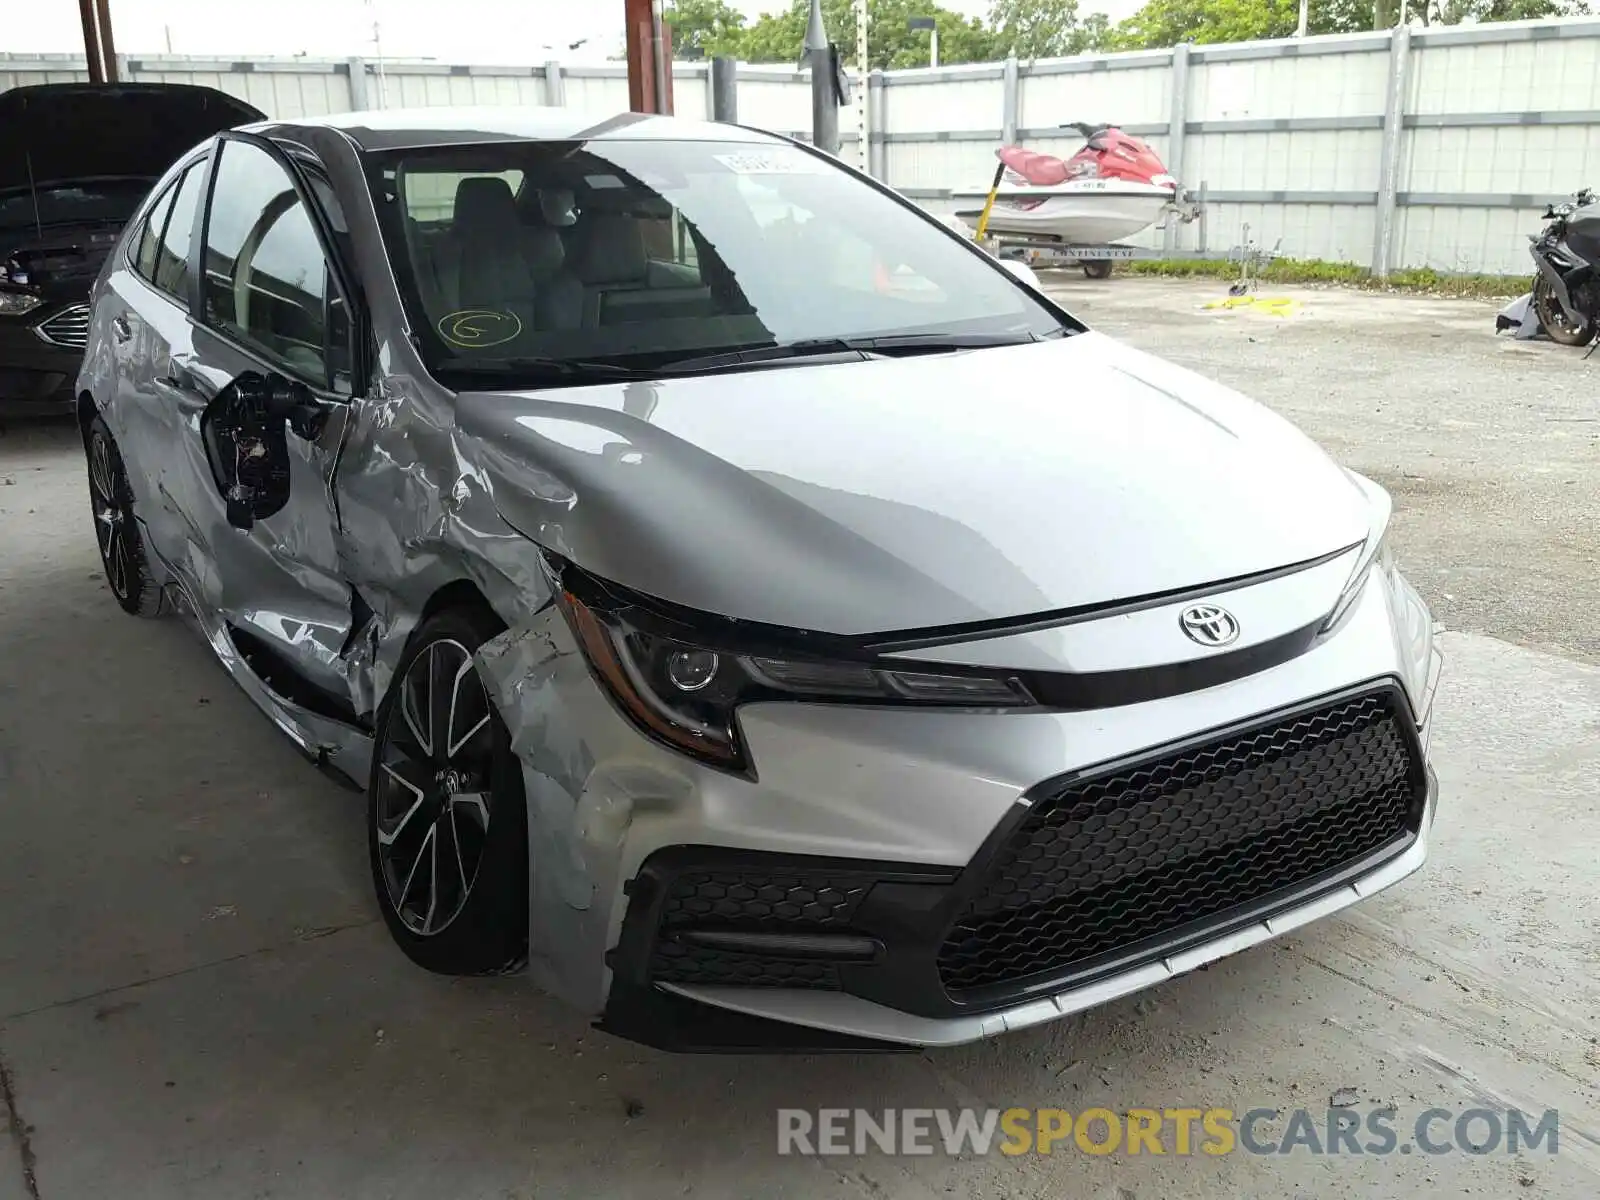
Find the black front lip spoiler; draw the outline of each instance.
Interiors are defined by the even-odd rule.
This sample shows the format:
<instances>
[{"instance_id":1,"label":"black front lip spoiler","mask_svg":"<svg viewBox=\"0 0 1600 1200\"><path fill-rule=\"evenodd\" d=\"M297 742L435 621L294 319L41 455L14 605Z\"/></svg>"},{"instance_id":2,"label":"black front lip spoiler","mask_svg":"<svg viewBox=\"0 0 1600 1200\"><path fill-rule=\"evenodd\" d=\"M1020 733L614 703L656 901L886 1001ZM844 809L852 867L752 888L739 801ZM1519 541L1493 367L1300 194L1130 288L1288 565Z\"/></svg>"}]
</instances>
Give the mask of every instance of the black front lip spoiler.
<instances>
[{"instance_id":1,"label":"black front lip spoiler","mask_svg":"<svg viewBox=\"0 0 1600 1200\"><path fill-rule=\"evenodd\" d=\"M671 1053L778 1054L859 1053L917 1053L919 1046L866 1038L743 1013L715 1006L649 985L613 982L604 1015L594 1026L601 1031Z\"/></svg>"}]
</instances>

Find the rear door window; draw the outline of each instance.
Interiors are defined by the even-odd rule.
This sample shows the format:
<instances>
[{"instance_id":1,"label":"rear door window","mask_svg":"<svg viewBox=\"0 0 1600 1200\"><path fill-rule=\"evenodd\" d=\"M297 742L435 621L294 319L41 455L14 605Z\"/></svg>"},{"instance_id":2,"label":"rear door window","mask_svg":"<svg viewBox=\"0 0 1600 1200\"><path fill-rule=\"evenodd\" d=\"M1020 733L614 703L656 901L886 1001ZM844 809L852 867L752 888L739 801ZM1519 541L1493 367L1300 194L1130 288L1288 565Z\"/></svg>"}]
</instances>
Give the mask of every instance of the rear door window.
<instances>
[{"instance_id":1,"label":"rear door window","mask_svg":"<svg viewBox=\"0 0 1600 1200\"><path fill-rule=\"evenodd\" d=\"M134 259L135 270L147 281L154 282L159 242L172 206L176 190L176 186L169 186L148 212L141 230Z\"/></svg>"},{"instance_id":2,"label":"rear door window","mask_svg":"<svg viewBox=\"0 0 1600 1200\"><path fill-rule=\"evenodd\" d=\"M187 170L176 188L174 201L159 244L153 279L155 286L185 304L188 296L189 260L193 228L204 177L200 163Z\"/></svg>"}]
</instances>

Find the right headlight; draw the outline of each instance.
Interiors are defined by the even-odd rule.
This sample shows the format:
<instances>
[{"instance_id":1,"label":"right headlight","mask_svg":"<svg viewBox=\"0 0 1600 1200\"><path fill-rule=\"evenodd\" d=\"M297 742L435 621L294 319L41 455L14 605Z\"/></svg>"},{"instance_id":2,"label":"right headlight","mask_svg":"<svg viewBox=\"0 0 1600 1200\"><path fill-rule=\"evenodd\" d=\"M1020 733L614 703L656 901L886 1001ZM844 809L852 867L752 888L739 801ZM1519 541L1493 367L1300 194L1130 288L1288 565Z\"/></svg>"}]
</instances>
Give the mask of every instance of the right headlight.
<instances>
[{"instance_id":1,"label":"right headlight","mask_svg":"<svg viewBox=\"0 0 1600 1200\"><path fill-rule=\"evenodd\" d=\"M1374 567L1388 575L1394 570L1394 562L1388 542L1388 527L1393 508L1392 500L1387 491L1373 481L1354 472L1346 471L1366 495L1370 507L1369 532L1352 571L1345 584L1335 605L1319 630L1319 634L1329 633L1343 620L1359 597Z\"/></svg>"},{"instance_id":2,"label":"right headlight","mask_svg":"<svg viewBox=\"0 0 1600 1200\"><path fill-rule=\"evenodd\" d=\"M43 302L42 298L32 293L0 289L0 316L20 316L40 306Z\"/></svg>"},{"instance_id":3,"label":"right headlight","mask_svg":"<svg viewBox=\"0 0 1600 1200\"><path fill-rule=\"evenodd\" d=\"M552 564L557 600L594 675L617 706L647 737L717 767L748 770L734 715L740 704L783 699L817 702L950 707L966 709L1011 709L1035 706L1034 698L1019 680L1007 674L945 667L918 669L916 664L828 655L774 645L733 622L705 616L687 620L594 579L569 564Z\"/></svg>"}]
</instances>

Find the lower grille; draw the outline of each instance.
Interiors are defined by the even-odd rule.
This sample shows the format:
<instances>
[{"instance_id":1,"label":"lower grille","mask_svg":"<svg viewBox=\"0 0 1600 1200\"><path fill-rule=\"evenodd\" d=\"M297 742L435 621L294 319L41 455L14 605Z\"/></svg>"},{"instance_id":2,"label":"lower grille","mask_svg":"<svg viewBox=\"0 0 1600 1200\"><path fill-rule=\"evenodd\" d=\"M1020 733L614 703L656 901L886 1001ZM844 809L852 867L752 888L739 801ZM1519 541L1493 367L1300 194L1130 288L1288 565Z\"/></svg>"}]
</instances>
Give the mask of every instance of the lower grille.
<instances>
[{"instance_id":1,"label":"lower grille","mask_svg":"<svg viewBox=\"0 0 1600 1200\"><path fill-rule=\"evenodd\" d=\"M86 347L90 317L89 306L82 304L75 304L63 309L37 325L34 330L41 339L55 346L70 349L82 349Z\"/></svg>"},{"instance_id":2,"label":"lower grille","mask_svg":"<svg viewBox=\"0 0 1600 1200\"><path fill-rule=\"evenodd\" d=\"M655 981L683 984L702 984L840 990L837 965L826 962L785 960L666 940L657 945L651 963L651 976Z\"/></svg>"},{"instance_id":3,"label":"lower grille","mask_svg":"<svg viewBox=\"0 0 1600 1200\"><path fill-rule=\"evenodd\" d=\"M951 995L1090 968L1094 959L1173 936L1197 922L1217 924L1230 913L1349 866L1417 830L1426 786L1417 762L1408 717L1393 692L1369 694L1103 775L1072 781L1056 794L1039 799L992 861L977 894L949 932L938 956L939 975Z\"/></svg>"},{"instance_id":4,"label":"lower grille","mask_svg":"<svg viewBox=\"0 0 1600 1200\"><path fill-rule=\"evenodd\" d=\"M852 877L731 870L683 872L674 878L664 902L656 940L651 953L649 971L651 980L671 983L839 989L837 965L827 962L783 959L679 941L676 935L691 929L754 933L836 932L847 928L869 889L870 881Z\"/></svg>"}]
</instances>

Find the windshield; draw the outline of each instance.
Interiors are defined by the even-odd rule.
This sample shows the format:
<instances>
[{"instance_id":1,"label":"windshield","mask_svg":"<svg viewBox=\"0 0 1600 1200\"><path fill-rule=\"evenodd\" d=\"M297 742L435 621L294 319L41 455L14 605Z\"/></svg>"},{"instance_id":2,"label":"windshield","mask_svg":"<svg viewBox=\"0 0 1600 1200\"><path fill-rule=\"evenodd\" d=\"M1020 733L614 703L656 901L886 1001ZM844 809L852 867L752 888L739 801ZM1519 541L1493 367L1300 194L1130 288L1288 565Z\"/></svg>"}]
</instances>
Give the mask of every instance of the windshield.
<instances>
[{"instance_id":1,"label":"windshield","mask_svg":"<svg viewBox=\"0 0 1600 1200\"><path fill-rule=\"evenodd\" d=\"M154 184L152 179L118 179L41 185L34 194L24 187L0 195L0 229L25 229L40 225L76 223L125 223ZM37 217L35 213L35 194L37 198Z\"/></svg>"},{"instance_id":2,"label":"windshield","mask_svg":"<svg viewBox=\"0 0 1600 1200\"><path fill-rule=\"evenodd\" d=\"M1000 269L958 246L944 229L798 146L762 143L604 140L578 143L509 141L485 145L407 150L372 156L369 176L407 309L429 371L549 375L553 366L614 364L638 370L813 343L815 352L850 352L849 342L1025 341L1062 334L1061 320Z\"/></svg>"}]
</instances>

